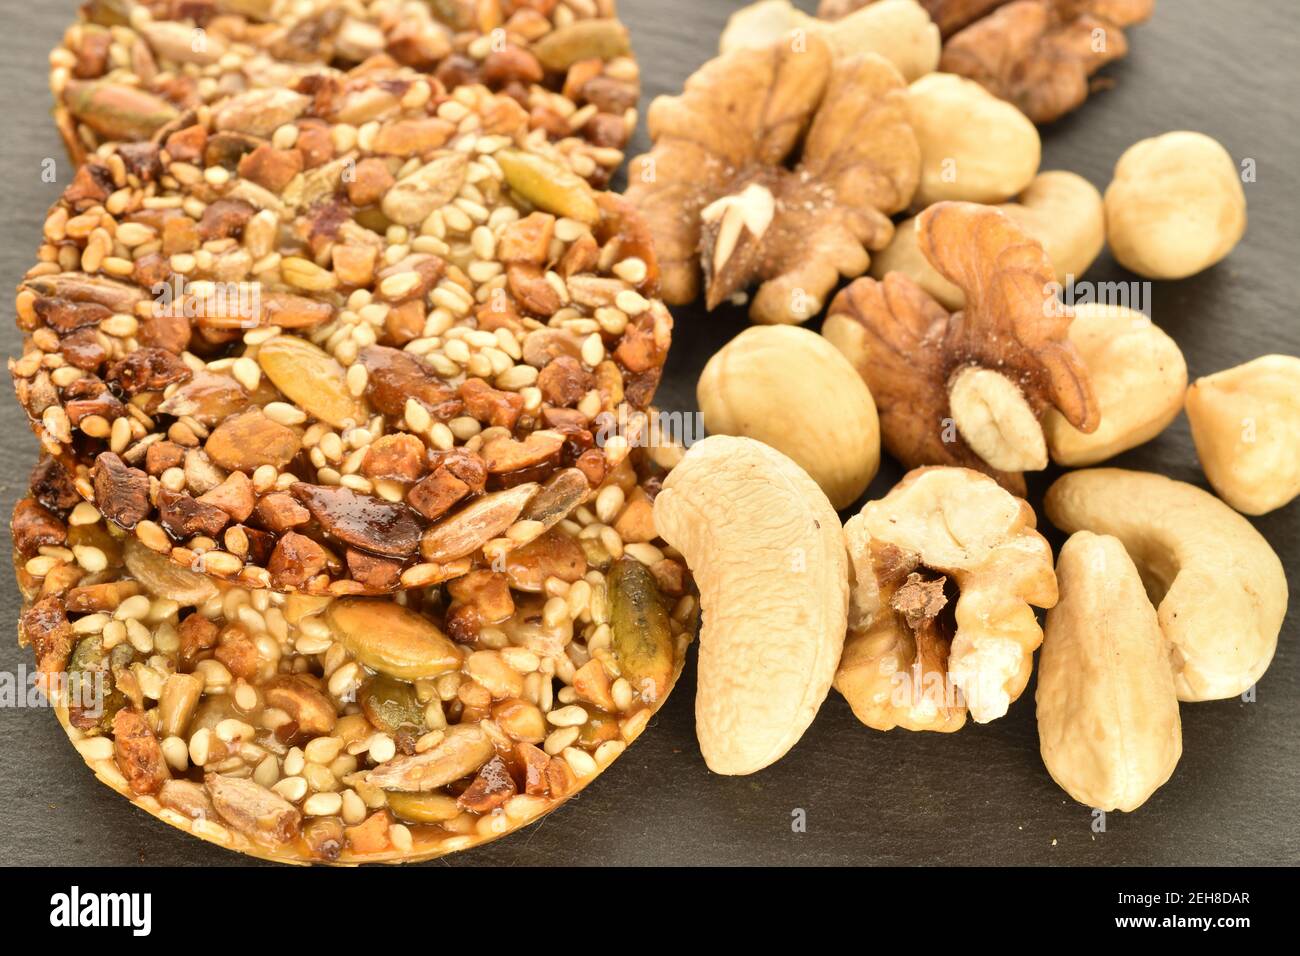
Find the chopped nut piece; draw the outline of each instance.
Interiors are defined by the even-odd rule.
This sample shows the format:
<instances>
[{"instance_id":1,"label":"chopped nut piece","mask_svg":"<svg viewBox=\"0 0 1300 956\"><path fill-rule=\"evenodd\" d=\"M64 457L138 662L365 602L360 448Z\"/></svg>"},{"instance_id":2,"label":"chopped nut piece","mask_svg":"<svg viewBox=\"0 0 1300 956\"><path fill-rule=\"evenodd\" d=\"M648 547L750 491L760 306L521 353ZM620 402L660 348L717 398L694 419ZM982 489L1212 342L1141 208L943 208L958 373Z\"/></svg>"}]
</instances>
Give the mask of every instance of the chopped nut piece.
<instances>
[{"instance_id":1,"label":"chopped nut piece","mask_svg":"<svg viewBox=\"0 0 1300 956\"><path fill-rule=\"evenodd\" d=\"M73 632L62 600L57 597L46 597L34 603L24 611L21 621L20 638L32 644L39 672L43 675L60 674L66 670L73 646Z\"/></svg>"},{"instance_id":2,"label":"chopped nut piece","mask_svg":"<svg viewBox=\"0 0 1300 956\"><path fill-rule=\"evenodd\" d=\"M368 477L405 481L416 481L426 473L425 446L417 437L407 434L395 434L380 437L368 448L360 470Z\"/></svg>"},{"instance_id":3,"label":"chopped nut piece","mask_svg":"<svg viewBox=\"0 0 1300 956\"><path fill-rule=\"evenodd\" d=\"M143 715L133 709L123 708L113 717L112 726L114 738L114 756L132 791L137 794L155 794L170 776L156 736Z\"/></svg>"},{"instance_id":4,"label":"chopped nut piece","mask_svg":"<svg viewBox=\"0 0 1300 956\"><path fill-rule=\"evenodd\" d=\"M266 495L259 499L256 508L257 518L271 531L278 534L306 523L311 519L311 513L286 492L277 492Z\"/></svg>"},{"instance_id":5,"label":"chopped nut piece","mask_svg":"<svg viewBox=\"0 0 1300 956\"><path fill-rule=\"evenodd\" d=\"M470 486L450 472L446 467L441 467L433 474L417 482L411 489L407 497L407 503L430 521L435 521L443 516L453 505L470 493Z\"/></svg>"},{"instance_id":6,"label":"chopped nut piece","mask_svg":"<svg viewBox=\"0 0 1300 956\"><path fill-rule=\"evenodd\" d=\"M293 459L301 447L301 439L293 429L272 420L261 409L252 408L225 419L208 438L203 448L215 463L226 469L250 472L260 466L268 464L280 470Z\"/></svg>"},{"instance_id":7,"label":"chopped nut piece","mask_svg":"<svg viewBox=\"0 0 1300 956\"><path fill-rule=\"evenodd\" d=\"M421 525L409 508L357 493L348 489L296 483L289 489L328 534L353 546L382 555L401 558L414 554L420 539Z\"/></svg>"},{"instance_id":8,"label":"chopped nut piece","mask_svg":"<svg viewBox=\"0 0 1300 956\"><path fill-rule=\"evenodd\" d=\"M181 664L186 667L191 667L205 651L215 647L220 629L215 623L199 614L192 614L182 620L179 627L180 644L179 657Z\"/></svg>"},{"instance_id":9,"label":"chopped nut piece","mask_svg":"<svg viewBox=\"0 0 1300 956\"><path fill-rule=\"evenodd\" d=\"M63 545L67 540L67 529L62 521L53 513L33 499L21 499L15 506L11 521L11 532L16 551L25 558L35 556L41 547Z\"/></svg>"},{"instance_id":10,"label":"chopped nut piece","mask_svg":"<svg viewBox=\"0 0 1300 956\"><path fill-rule=\"evenodd\" d=\"M234 471L221 484L197 498L200 503L217 507L239 523L249 518L254 508L255 498L252 483L243 472Z\"/></svg>"},{"instance_id":11,"label":"chopped nut piece","mask_svg":"<svg viewBox=\"0 0 1300 956\"><path fill-rule=\"evenodd\" d=\"M369 854L383 852L391 847L389 832L391 821L387 812L380 810L371 814L362 824L345 828L346 839L349 847L358 854Z\"/></svg>"},{"instance_id":12,"label":"chopped nut piece","mask_svg":"<svg viewBox=\"0 0 1300 956\"><path fill-rule=\"evenodd\" d=\"M238 624L229 624L220 630L214 652L215 659L221 662L236 677L251 681L257 676L260 657L258 649L247 629Z\"/></svg>"},{"instance_id":13,"label":"chopped nut piece","mask_svg":"<svg viewBox=\"0 0 1300 956\"><path fill-rule=\"evenodd\" d=\"M163 488L158 494L158 510L160 523L176 538L187 539L198 534L216 538L230 520L230 516L220 508L203 502L190 496Z\"/></svg>"},{"instance_id":14,"label":"chopped nut piece","mask_svg":"<svg viewBox=\"0 0 1300 956\"><path fill-rule=\"evenodd\" d=\"M107 452L100 455L96 461L94 476L95 502L101 513L123 528L132 529L150 513L148 476L138 469L128 467L115 453Z\"/></svg>"},{"instance_id":15,"label":"chopped nut piece","mask_svg":"<svg viewBox=\"0 0 1300 956\"><path fill-rule=\"evenodd\" d=\"M517 792L516 786L503 760L499 757L494 757L481 768L475 779L458 799L458 805L465 810L478 813L487 813L497 808Z\"/></svg>"},{"instance_id":16,"label":"chopped nut piece","mask_svg":"<svg viewBox=\"0 0 1300 956\"><path fill-rule=\"evenodd\" d=\"M263 694L267 704L285 711L293 718L301 732L312 736L327 735L334 729L337 719L334 706L326 695L305 678L300 676L281 675L263 685Z\"/></svg>"},{"instance_id":17,"label":"chopped nut piece","mask_svg":"<svg viewBox=\"0 0 1300 956\"><path fill-rule=\"evenodd\" d=\"M366 397L377 410L390 416L404 416L407 399L413 398L425 406L432 416L440 420L453 417L460 409L453 389L439 379L434 371L420 358L408 352L381 346L370 346L360 350L359 359L368 372Z\"/></svg>"},{"instance_id":18,"label":"chopped nut piece","mask_svg":"<svg viewBox=\"0 0 1300 956\"><path fill-rule=\"evenodd\" d=\"M252 837L283 844L295 838L300 830L301 814L290 803L253 781L209 773L204 779L214 807L220 817L236 829Z\"/></svg>"},{"instance_id":19,"label":"chopped nut piece","mask_svg":"<svg viewBox=\"0 0 1300 956\"><path fill-rule=\"evenodd\" d=\"M272 580L278 587L302 588L312 578L325 569L330 557L323 547L308 537L294 532L288 532L281 537L275 546L268 567Z\"/></svg>"}]
</instances>

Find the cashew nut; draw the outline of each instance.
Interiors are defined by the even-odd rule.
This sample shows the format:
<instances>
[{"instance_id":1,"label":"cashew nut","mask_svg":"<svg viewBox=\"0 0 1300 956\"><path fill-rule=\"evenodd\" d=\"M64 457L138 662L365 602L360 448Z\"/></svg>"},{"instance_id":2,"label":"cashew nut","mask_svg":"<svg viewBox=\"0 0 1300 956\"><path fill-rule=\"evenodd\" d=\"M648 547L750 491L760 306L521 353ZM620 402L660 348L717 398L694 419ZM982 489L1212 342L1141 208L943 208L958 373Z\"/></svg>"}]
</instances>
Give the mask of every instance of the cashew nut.
<instances>
[{"instance_id":1,"label":"cashew nut","mask_svg":"<svg viewBox=\"0 0 1300 956\"><path fill-rule=\"evenodd\" d=\"M1048 612L1039 664L1036 702L1041 754L1051 776L1074 799L1095 809L1133 811L1171 776L1183 750L1179 709L1164 636L1133 562L1118 539L1079 531L1063 545L1056 568L1061 601Z\"/></svg>"},{"instance_id":2,"label":"cashew nut","mask_svg":"<svg viewBox=\"0 0 1300 956\"><path fill-rule=\"evenodd\" d=\"M853 568L851 624L835 683L861 721L872 728L953 731L964 725L967 711L980 724L998 718L1024 690L1042 634L1031 606L1051 607L1058 597L1049 544L1035 529L1035 516L1029 505L1000 487L992 478L962 467L931 467L912 470L885 498L870 502L844 526Z\"/></svg>"},{"instance_id":3,"label":"cashew nut","mask_svg":"<svg viewBox=\"0 0 1300 956\"><path fill-rule=\"evenodd\" d=\"M1246 228L1246 201L1238 169L1230 154L1215 140L1199 132L1177 131L1137 142L1120 157L1105 196L1107 239L1115 258L1129 270L1149 278L1179 279L1200 272L1226 257L1241 238Z\"/></svg>"},{"instance_id":4,"label":"cashew nut","mask_svg":"<svg viewBox=\"0 0 1300 956\"><path fill-rule=\"evenodd\" d=\"M794 326L754 326L741 333L711 358L698 381L697 396L707 430L712 434L741 435L761 441L788 455L817 482L837 510L849 506L863 493L879 467L879 426L874 401L865 383L841 352L819 334Z\"/></svg>"},{"instance_id":5,"label":"cashew nut","mask_svg":"<svg viewBox=\"0 0 1300 956\"><path fill-rule=\"evenodd\" d=\"M1269 355L1197 380L1186 392L1186 408L1193 437L1204 472L1217 493L1230 505L1246 514L1259 515L1283 506L1300 494L1300 357Z\"/></svg>"},{"instance_id":6,"label":"cashew nut","mask_svg":"<svg viewBox=\"0 0 1300 956\"><path fill-rule=\"evenodd\" d=\"M1058 283L1065 287L1072 277L1076 279L1084 275L1104 246L1105 232L1104 209L1101 194L1086 180L1071 171L1040 172L1015 201L999 204L1000 209L1042 245L1050 260ZM919 250L915 216L899 224L889 246L874 255L869 274L880 280L889 271L903 272L952 312L961 308L965 298L960 288L939 274Z\"/></svg>"},{"instance_id":7,"label":"cashew nut","mask_svg":"<svg viewBox=\"0 0 1300 956\"><path fill-rule=\"evenodd\" d=\"M787 0L761 0L740 9L731 15L719 41L719 53L744 48L766 48L795 29L817 34L830 44L836 56L847 56L860 53L874 53L889 59L908 82L936 69L940 58L941 43L939 31L924 8L914 0L879 0L833 22L810 16L797 9Z\"/></svg>"},{"instance_id":8,"label":"cashew nut","mask_svg":"<svg viewBox=\"0 0 1300 956\"><path fill-rule=\"evenodd\" d=\"M1257 681L1270 664L1289 597L1282 563L1264 538L1242 517L1209 493L1188 484L1149 473L1097 467L1064 475L1049 488L1044 503L1050 522L1067 533L1088 530L1120 538L1136 565L1158 614L1161 629L1168 641L1178 697L1186 701L1221 699L1241 694Z\"/></svg>"},{"instance_id":9,"label":"cashew nut","mask_svg":"<svg viewBox=\"0 0 1300 956\"><path fill-rule=\"evenodd\" d=\"M1018 386L1000 372L975 366L966 366L956 373L949 388L949 405L955 425L972 450L992 468L1006 472L1033 471L1046 469L1048 458L1044 434L1037 415Z\"/></svg>"},{"instance_id":10,"label":"cashew nut","mask_svg":"<svg viewBox=\"0 0 1300 956\"><path fill-rule=\"evenodd\" d=\"M909 113L922 153L921 182L913 198L913 207L919 209L943 200L962 200L979 203L999 203L1020 193L1030 184L1038 170L1042 148L1036 126L1012 105L990 94L976 82L952 74L930 73L910 83L908 99Z\"/></svg>"},{"instance_id":11,"label":"cashew nut","mask_svg":"<svg viewBox=\"0 0 1300 956\"><path fill-rule=\"evenodd\" d=\"M657 533L683 554L699 588L702 615L696 701L697 736L707 765L718 774L748 774L768 766L787 752L808 727L829 690L847 627L848 562L839 519L817 484L791 460L765 444L743 437L713 436L695 444L666 479L653 507Z\"/></svg>"},{"instance_id":12,"label":"cashew nut","mask_svg":"<svg viewBox=\"0 0 1300 956\"><path fill-rule=\"evenodd\" d=\"M1058 411L1050 408L1042 422L1054 462L1073 467L1095 464L1156 437L1178 416L1187 379L1186 363L1175 341L1143 314L1124 307L1092 303L1076 306L1068 336L1084 360L1101 412L1099 428L1089 435L1071 426Z\"/></svg>"}]
</instances>

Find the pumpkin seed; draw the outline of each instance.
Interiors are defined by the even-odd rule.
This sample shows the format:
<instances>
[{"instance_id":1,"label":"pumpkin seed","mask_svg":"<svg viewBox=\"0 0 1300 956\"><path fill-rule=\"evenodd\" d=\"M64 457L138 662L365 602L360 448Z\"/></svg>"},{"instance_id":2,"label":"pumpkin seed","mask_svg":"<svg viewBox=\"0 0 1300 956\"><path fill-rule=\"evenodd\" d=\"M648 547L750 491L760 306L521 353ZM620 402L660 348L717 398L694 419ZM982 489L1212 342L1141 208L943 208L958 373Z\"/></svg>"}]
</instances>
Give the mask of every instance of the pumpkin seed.
<instances>
[{"instance_id":1,"label":"pumpkin seed","mask_svg":"<svg viewBox=\"0 0 1300 956\"><path fill-rule=\"evenodd\" d=\"M383 675L377 675L364 682L358 693L358 702L370 723L380 730L393 735L403 727L411 727L421 734L425 730L424 705L420 704L414 685Z\"/></svg>"},{"instance_id":2,"label":"pumpkin seed","mask_svg":"<svg viewBox=\"0 0 1300 956\"><path fill-rule=\"evenodd\" d=\"M331 355L305 339L294 336L279 336L262 345L257 356L258 364L276 387L297 406L310 415L337 428L345 428L363 423L369 415L365 406L349 392L346 382L346 370Z\"/></svg>"},{"instance_id":3,"label":"pumpkin seed","mask_svg":"<svg viewBox=\"0 0 1300 956\"><path fill-rule=\"evenodd\" d=\"M461 654L457 646L426 618L414 611L390 601L359 598L344 598L331 603L325 611L324 620L335 638L363 664L380 673L407 680L435 677L460 668Z\"/></svg>"},{"instance_id":4,"label":"pumpkin seed","mask_svg":"<svg viewBox=\"0 0 1300 956\"><path fill-rule=\"evenodd\" d=\"M178 117L180 113L166 100L133 86L105 81L93 82L70 81L63 91L63 102L74 116L105 139L135 141L146 141L158 130Z\"/></svg>"},{"instance_id":5,"label":"pumpkin seed","mask_svg":"<svg viewBox=\"0 0 1300 956\"><path fill-rule=\"evenodd\" d=\"M381 205L382 211L392 222L409 226L421 223L434 211L455 198L464 182L468 168L468 158L464 153L449 150L437 154L427 163L401 179L386 193Z\"/></svg>"},{"instance_id":6,"label":"pumpkin seed","mask_svg":"<svg viewBox=\"0 0 1300 956\"><path fill-rule=\"evenodd\" d=\"M591 59L609 60L630 53L630 44L627 28L617 20L610 18L590 18L575 21L550 32L533 45L532 52L547 70L562 73L579 61Z\"/></svg>"},{"instance_id":7,"label":"pumpkin seed","mask_svg":"<svg viewBox=\"0 0 1300 956\"><path fill-rule=\"evenodd\" d=\"M501 167L508 186L538 209L593 225L599 222L600 210L589 186L584 180L553 161L536 154L513 149L501 149L493 155Z\"/></svg>"},{"instance_id":8,"label":"pumpkin seed","mask_svg":"<svg viewBox=\"0 0 1300 956\"><path fill-rule=\"evenodd\" d=\"M387 798L389 809L399 818L415 823L438 824L454 818L461 813L455 798L441 793L406 793L399 791L388 791Z\"/></svg>"},{"instance_id":9,"label":"pumpkin seed","mask_svg":"<svg viewBox=\"0 0 1300 956\"><path fill-rule=\"evenodd\" d=\"M668 615L654 578L649 569L636 560L625 558L616 561L607 576L610 600L610 622L612 633L612 646L622 674L647 701L659 701L667 693L674 669L673 641Z\"/></svg>"}]
</instances>

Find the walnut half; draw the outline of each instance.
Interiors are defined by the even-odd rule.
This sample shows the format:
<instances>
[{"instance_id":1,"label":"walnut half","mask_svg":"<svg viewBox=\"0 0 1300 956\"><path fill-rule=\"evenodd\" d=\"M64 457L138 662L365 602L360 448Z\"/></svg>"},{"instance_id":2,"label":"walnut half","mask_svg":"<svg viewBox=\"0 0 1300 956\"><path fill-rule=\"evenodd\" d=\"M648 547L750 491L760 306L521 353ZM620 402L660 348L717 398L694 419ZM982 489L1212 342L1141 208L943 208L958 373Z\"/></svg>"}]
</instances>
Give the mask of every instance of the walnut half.
<instances>
[{"instance_id":1,"label":"walnut half","mask_svg":"<svg viewBox=\"0 0 1300 956\"><path fill-rule=\"evenodd\" d=\"M903 79L889 62L872 54L836 58L822 38L797 30L766 49L737 49L707 63L688 80L681 96L660 97L650 107L648 125L654 148L631 163L627 197L640 209L654 237L661 269L664 299L671 304L685 304L698 297L702 277L709 309L760 284L749 311L755 322L798 323L815 316L840 278L861 275L869 264L868 251L884 248L894 233L888 216L907 207L918 184L920 150L907 116Z\"/></svg>"},{"instance_id":2,"label":"walnut half","mask_svg":"<svg viewBox=\"0 0 1300 956\"><path fill-rule=\"evenodd\" d=\"M1047 454L1040 421L1049 408L1056 408L1079 432L1094 432L1101 418L1083 359L1067 337L1073 314L1055 298L1054 272L1041 246L997 208L967 203L942 202L928 208L917 220L918 246L933 268L964 292L966 308L951 314L906 275L889 272L883 281L862 277L843 290L832 303L822 333L848 357L866 381L878 406L883 445L907 467L936 464L964 466L990 474L1013 493L1024 494L1023 471L1046 468Z\"/></svg>"},{"instance_id":3,"label":"walnut half","mask_svg":"<svg viewBox=\"0 0 1300 956\"><path fill-rule=\"evenodd\" d=\"M999 97L1012 102L1037 124L1048 123L1081 106L1090 92L1090 78L1104 65L1127 55L1128 46L1122 29L1149 18L1155 0L1017 0L1002 6L949 38L945 43L939 69L971 78Z\"/></svg>"},{"instance_id":4,"label":"walnut half","mask_svg":"<svg viewBox=\"0 0 1300 956\"><path fill-rule=\"evenodd\" d=\"M1128 54L1124 29L1149 19L1156 0L925 0L919 0L943 37L943 51L938 70L972 79L997 96L1012 103L1037 124L1049 123L1083 104L1091 90L1101 85L1090 80L1101 67ZM836 21L864 7L874 6L877 0L821 0L817 16Z\"/></svg>"},{"instance_id":5,"label":"walnut half","mask_svg":"<svg viewBox=\"0 0 1300 956\"><path fill-rule=\"evenodd\" d=\"M967 712L979 723L999 718L1024 690L1042 634L1031 605L1048 608L1058 600L1050 546L1036 530L1033 509L987 477L967 469L940 467L915 469L882 499L870 502L844 526L852 567L849 632L833 686L846 697L860 721L876 729L955 731L965 724Z\"/></svg>"}]
</instances>

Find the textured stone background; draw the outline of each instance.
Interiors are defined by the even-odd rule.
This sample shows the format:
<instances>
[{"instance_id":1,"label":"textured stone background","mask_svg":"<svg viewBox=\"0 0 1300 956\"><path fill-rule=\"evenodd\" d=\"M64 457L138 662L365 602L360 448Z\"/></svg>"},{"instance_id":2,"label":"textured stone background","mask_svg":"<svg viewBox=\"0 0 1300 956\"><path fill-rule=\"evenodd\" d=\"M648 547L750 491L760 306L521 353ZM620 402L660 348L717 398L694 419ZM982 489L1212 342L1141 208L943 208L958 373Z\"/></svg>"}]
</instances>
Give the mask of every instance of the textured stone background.
<instances>
[{"instance_id":1,"label":"textured stone background","mask_svg":"<svg viewBox=\"0 0 1300 956\"><path fill-rule=\"evenodd\" d=\"M1293 611L1255 704L1232 700L1183 706L1184 756L1171 781L1134 815L1111 814L1104 835L1090 832L1090 814L1053 785L1038 757L1031 688L1003 720L948 735L868 732L834 691L802 742L779 764L751 777L726 779L706 771L693 735L693 664L648 734L579 797L522 834L434 865L511 864L1294 864L1300 856L1295 806L1300 792L1300 663L1294 645L1300 634ZM1104 189L1117 156L1136 139L1183 127L1218 137L1235 157L1256 159L1259 181L1246 186L1251 224L1244 240L1225 263L1188 281L1155 285L1151 314L1180 343L1194 377L1270 352L1300 353L1296 164L1300 156L1300 127L1293 117L1300 94L1300 17L1292 0L1224 4L1215 0L1161 0L1152 23L1130 31L1131 57L1106 71L1118 84L1044 132L1044 169L1071 168ZM0 864L231 864L242 861L152 819L94 781L48 712L3 708L0 712ZM0 283L10 289L30 263L46 209L70 177L49 113L45 56L75 12L74 0L6 1L6 28L0 32ZM684 79L715 51L718 34L737 0L622 0L644 76L646 98L679 90ZM707 358L746 324L741 313L678 309L676 341L658 403L667 410L694 410L694 383ZM0 405L0 505L7 516L37 450L16 405L6 396ZM1164 435L1114 462L1204 484L1182 417ZM1255 522L1292 570L1300 567L1300 503ZM17 593L7 571L0 580L0 617L9 636L17 613ZM0 639L0 670L11 672L30 657L7 635ZM7 292L0 334L7 355L20 350ZM1130 278L1105 255L1087 277L1095 282ZM882 495L900 475L887 464L868 494ZM58 158L59 183L42 182L41 162ZM795 809L806 810L807 833L791 832ZM1052 473L1033 483L1040 494Z\"/></svg>"}]
</instances>

